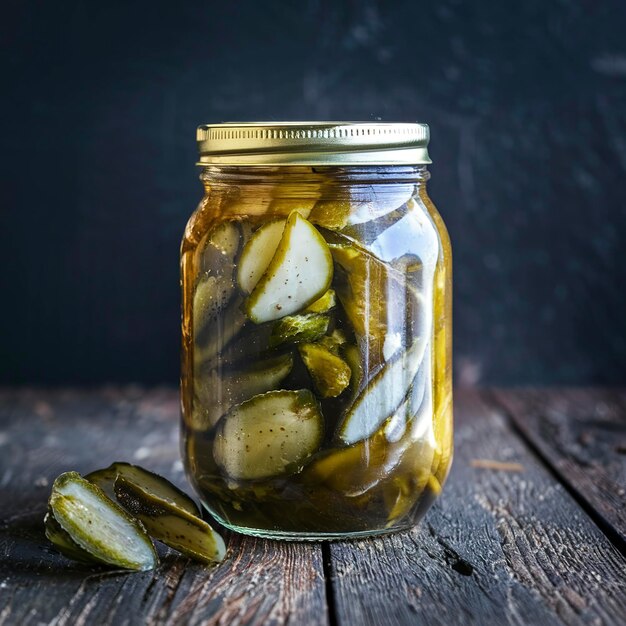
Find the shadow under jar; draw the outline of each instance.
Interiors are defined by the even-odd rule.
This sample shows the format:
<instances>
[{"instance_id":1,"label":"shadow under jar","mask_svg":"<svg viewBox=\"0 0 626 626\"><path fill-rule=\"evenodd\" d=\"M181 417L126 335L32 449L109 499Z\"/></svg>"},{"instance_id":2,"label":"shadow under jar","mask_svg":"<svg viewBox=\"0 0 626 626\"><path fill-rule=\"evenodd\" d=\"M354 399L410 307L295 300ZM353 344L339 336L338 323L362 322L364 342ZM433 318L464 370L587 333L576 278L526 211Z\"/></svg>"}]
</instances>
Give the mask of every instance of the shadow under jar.
<instances>
[{"instance_id":1,"label":"shadow under jar","mask_svg":"<svg viewBox=\"0 0 626 626\"><path fill-rule=\"evenodd\" d=\"M182 453L188 477L208 511L223 525L238 532L279 539L316 540L372 535L411 528L441 492L452 458L451 322L451 250L446 228L426 192L429 128L423 124L313 123L224 124L201 126L197 131L205 194L187 226L181 248L183 312L182 327Z\"/></svg>"}]
</instances>

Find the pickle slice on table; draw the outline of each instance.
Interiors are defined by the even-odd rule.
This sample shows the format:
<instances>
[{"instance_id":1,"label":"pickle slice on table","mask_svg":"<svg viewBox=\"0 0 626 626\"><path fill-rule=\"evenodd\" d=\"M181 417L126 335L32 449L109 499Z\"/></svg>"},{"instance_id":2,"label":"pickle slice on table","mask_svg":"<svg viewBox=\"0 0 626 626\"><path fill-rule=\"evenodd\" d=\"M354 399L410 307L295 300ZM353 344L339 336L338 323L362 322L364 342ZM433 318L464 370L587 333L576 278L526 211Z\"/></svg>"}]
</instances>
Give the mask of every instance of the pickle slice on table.
<instances>
[{"instance_id":1,"label":"pickle slice on table","mask_svg":"<svg viewBox=\"0 0 626 626\"><path fill-rule=\"evenodd\" d=\"M309 390L304 389L299 391L283 390L273 391L256 396L236 407L221 419L218 425L213 449L215 461L230 478L243 480L268 478L296 471L320 448L324 432L324 421L317 401Z\"/></svg>"},{"instance_id":2,"label":"pickle slice on table","mask_svg":"<svg viewBox=\"0 0 626 626\"><path fill-rule=\"evenodd\" d=\"M201 372L195 376L195 396L194 403L198 404L191 416L192 426L199 430L205 430L216 424L221 416L228 412L232 407L259 394L275 389L289 374L293 366L293 356L289 353L275 356L256 362L241 369L230 369L218 368L210 370L205 374Z\"/></svg>"},{"instance_id":3,"label":"pickle slice on table","mask_svg":"<svg viewBox=\"0 0 626 626\"><path fill-rule=\"evenodd\" d=\"M68 558L85 563L90 563L97 562L89 552L80 547L64 529L60 525L56 520L50 508L44 518L44 528L46 537L57 549L62 554Z\"/></svg>"},{"instance_id":4,"label":"pickle slice on table","mask_svg":"<svg viewBox=\"0 0 626 626\"><path fill-rule=\"evenodd\" d=\"M157 491L153 490L153 485L129 478L120 473L115 480L114 487L117 499L130 513L142 522L151 536L187 556L205 563L219 562L224 558L226 550L223 539L210 525L194 514L161 497Z\"/></svg>"},{"instance_id":5,"label":"pickle slice on table","mask_svg":"<svg viewBox=\"0 0 626 626\"><path fill-rule=\"evenodd\" d=\"M257 229L243 248L237 271L237 282L242 291L247 294L251 293L267 269L273 257L280 242L286 223L286 219L278 219L266 223Z\"/></svg>"},{"instance_id":6,"label":"pickle slice on table","mask_svg":"<svg viewBox=\"0 0 626 626\"><path fill-rule=\"evenodd\" d=\"M320 298L329 288L333 275L333 262L328 246L316 228L296 211L289 215L279 244L270 262L259 281L245 302L245 309L248 316L256 324L275 320L299 312Z\"/></svg>"},{"instance_id":7,"label":"pickle slice on table","mask_svg":"<svg viewBox=\"0 0 626 626\"><path fill-rule=\"evenodd\" d=\"M326 346L321 343L303 343L298 346L301 357L321 397L326 398L339 396L350 384L351 372L350 366L339 356Z\"/></svg>"},{"instance_id":8,"label":"pickle slice on table","mask_svg":"<svg viewBox=\"0 0 626 626\"><path fill-rule=\"evenodd\" d=\"M117 477L122 475L126 479L142 485L161 499L193 515L200 516L200 511L194 500L168 480L161 476L144 468L125 462L114 462L109 467L89 473L84 478L96 485L107 495L112 498L116 497L114 486Z\"/></svg>"},{"instance_id":9,"label":"pickle slice on table","mask_svg":"<svg viewBox=\"0 0 626 626\"><path fill-rule=\"evenodd\" d=\"M84 479L77 472L65 472L55 480L49 502L50 511L60 526L81 549L89 553L94 560L111 566L135 570L147 570L157 566L158 560L153 544L142 525L121 507L106 496L102 490L92 483Z\"/></svg>"},{"instance_id":10,"label":"pickle slice on table","mask_svg":"<svg viewBox=\"0 0 626 626\"><path fill-rule=\"evenodd\" d=\"M287 316L277 321L274 325L269 340L269 347L275 347L285 343L295 343L315 341L325 335L329 326L330 318L328 315L313 313L299 315Z\"/></svg>"}]
</instances>

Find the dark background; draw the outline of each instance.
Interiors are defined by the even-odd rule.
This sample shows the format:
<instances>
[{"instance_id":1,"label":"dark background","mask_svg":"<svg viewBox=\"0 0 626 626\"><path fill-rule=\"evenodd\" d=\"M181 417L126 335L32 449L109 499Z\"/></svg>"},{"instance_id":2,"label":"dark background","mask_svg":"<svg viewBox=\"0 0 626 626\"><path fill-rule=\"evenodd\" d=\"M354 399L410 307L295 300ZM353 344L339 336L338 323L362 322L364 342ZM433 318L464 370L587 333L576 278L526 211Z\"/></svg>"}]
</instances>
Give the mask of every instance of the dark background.
<instances>
[{"instance_id":1,"label":"dark background","mask_svg":"<svg viewBox=\"0 0 626 626\"><path fill-rule=\"evenodd\" d=\"M0 268L0 383L64 384L113 382L176 383L178 375L179 316L178 247L184 224L202 194L195 167L194 126L207 121L270 119L370 119L427 121L432 127L432 196L448 225L455 253L455 349L457 384L535 384L626 383L626 3L621 1L345 2L38 2L2 3L2 36Z\"/></svg>"}]
</instances>

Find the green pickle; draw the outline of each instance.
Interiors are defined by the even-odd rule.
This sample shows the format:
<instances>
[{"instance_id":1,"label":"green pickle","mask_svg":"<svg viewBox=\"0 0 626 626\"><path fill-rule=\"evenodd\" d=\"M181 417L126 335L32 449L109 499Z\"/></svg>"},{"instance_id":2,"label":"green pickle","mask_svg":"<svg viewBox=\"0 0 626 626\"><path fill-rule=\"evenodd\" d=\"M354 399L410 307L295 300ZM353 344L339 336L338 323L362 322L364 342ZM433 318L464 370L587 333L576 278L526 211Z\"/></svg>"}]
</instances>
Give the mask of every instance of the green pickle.
<instances>
[{"instance_id":1,"label":"green pickle","mask_svg":"<svg viewBox=\"0 0 626 626\"><path fill-rule=\"evenodd\" d=\"M183 242L183 332L183 454L189 479L211 514L230 529L266 537L317 539L383 533L412 527L442 489L452 458L452 408L450 374L450 247L445 228L423 189L404 184L387 194L383 188L370 197L367 189L333 195L335 186L329 173L308 172L318 183L296 194L290 182L281 196L279 183L270 188L249 189L230 204L218 196L214 214L207 210L195 214L187 238ZM388 244L390 240L399 241L397 250Z\"/></svg>"}]
</instances>

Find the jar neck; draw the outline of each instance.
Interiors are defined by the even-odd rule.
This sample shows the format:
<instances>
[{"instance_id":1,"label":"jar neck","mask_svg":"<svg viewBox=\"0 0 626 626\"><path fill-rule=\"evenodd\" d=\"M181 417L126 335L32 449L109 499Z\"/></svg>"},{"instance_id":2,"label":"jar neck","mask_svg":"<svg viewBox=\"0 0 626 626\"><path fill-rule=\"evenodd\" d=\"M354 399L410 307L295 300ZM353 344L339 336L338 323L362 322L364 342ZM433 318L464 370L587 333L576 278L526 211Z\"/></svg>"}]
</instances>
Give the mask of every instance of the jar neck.
<instances>
[{"instance_id":1,"label":"jar neck","mask_svg":"<svg viewBox=\"0 0 626 626\"><path fill-rule=\"evenodd\" d=\"M201 169L200 179L206 189L224 185L268 185L274 187L283 183L289 185L334 185L341 186L404 185L411 184L423 187L431 176L425 165L411 166L294 166L275 167L257 166L208 166Z\"/></svg>"}]
</instances>

